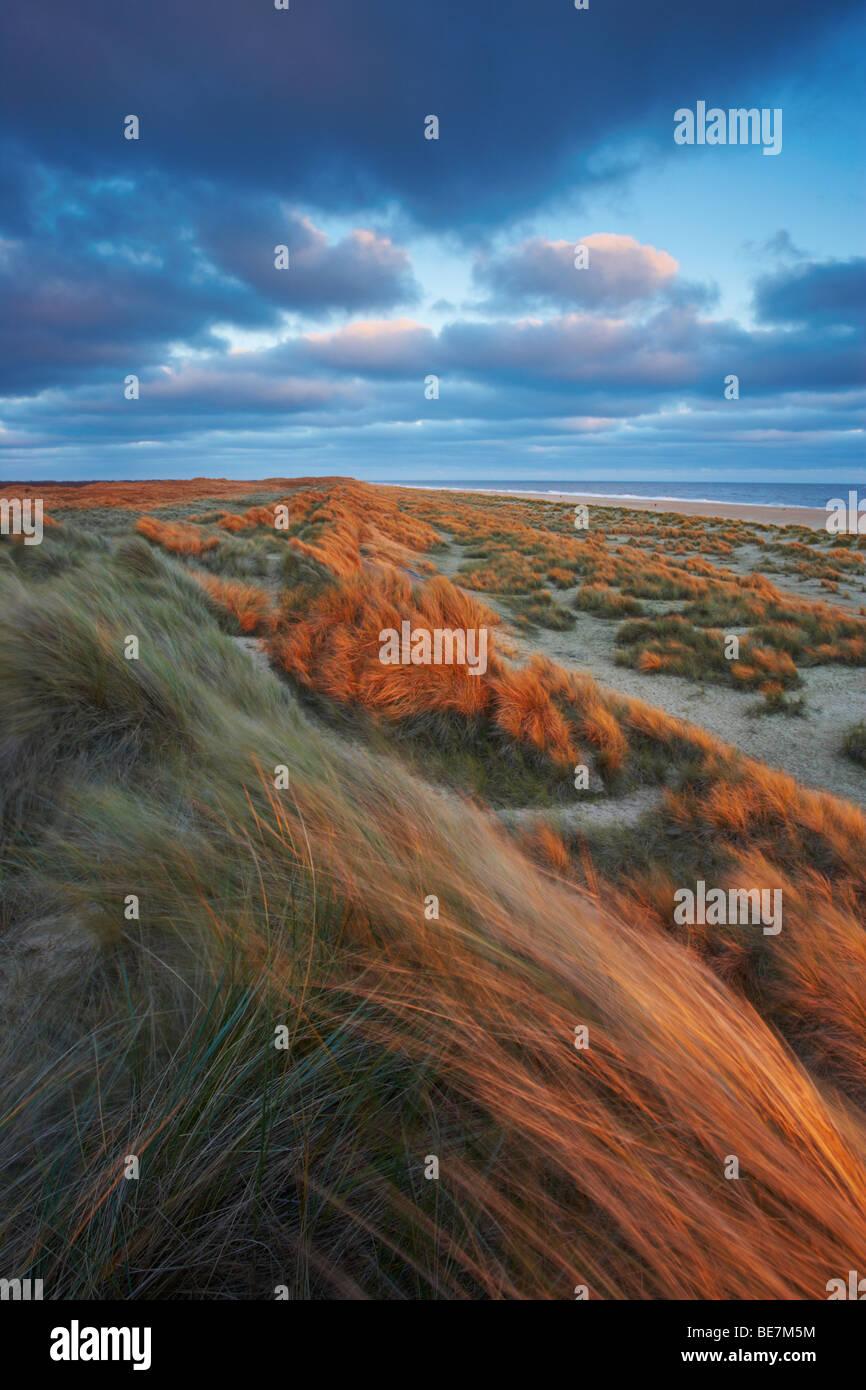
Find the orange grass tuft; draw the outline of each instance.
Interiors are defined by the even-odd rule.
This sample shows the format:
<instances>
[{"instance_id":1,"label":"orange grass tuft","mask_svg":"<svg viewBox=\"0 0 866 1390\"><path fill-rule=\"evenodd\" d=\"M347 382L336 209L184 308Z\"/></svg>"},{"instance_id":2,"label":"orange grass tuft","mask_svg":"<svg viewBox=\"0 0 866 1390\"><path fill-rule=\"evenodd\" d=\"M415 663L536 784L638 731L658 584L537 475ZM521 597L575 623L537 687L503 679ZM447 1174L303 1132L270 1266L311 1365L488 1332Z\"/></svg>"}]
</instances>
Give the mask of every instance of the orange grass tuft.
<instances>
[{"instance_id":1,"label":"orange grass tuft","mask_svg":"<svg viewBox=\"0 0 866 1390\"><path fill-rule=\"evenodd\" d=\"M167 550L183 555L198 555L220 544L218 538L205 536L196 526L164 521L145 515L136 522L135 529L147 539Z\"/></svg>"},{"instance_id":2,"label":"orange grass tuft","mask_svg":"<svg viewBox=\"0 0 866 1390\"><path fill-rule=\"evenodd\" d=\"M224 578L196 569L192 575L215 604L229 613L237 620L242 632L247 633L255 631L266 624L271 614L271 605L267 593L255 586Z\"/></svg>"}]
</instances>

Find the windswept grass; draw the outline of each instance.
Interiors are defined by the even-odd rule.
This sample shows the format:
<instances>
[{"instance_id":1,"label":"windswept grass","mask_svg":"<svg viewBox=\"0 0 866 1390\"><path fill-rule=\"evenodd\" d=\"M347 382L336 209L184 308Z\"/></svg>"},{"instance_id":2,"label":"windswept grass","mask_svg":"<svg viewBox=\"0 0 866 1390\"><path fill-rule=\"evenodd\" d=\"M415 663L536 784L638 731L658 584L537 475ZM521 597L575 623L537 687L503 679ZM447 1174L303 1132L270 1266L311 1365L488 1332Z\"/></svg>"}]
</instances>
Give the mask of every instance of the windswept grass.
<instances>
[{"instance_id":1,"label":"windswept grass","mask_svg":"<svg viewBox=\"0 0 866 1390\"><path fill-rule=\"evenodd\" d=\"M49 1298L270 1298L280 1284L295 1298L573 1298L577 1283L602 1298L824 1298L826 1280L859 1265L866 1240L866 1015L866 821L857 809L740 756L709 735L541 658L516 667L495 640L496 620L475 595L418 567L437 542L432 520L404 518L405 497L390 489L358 519L367 491L345 484L296 490L291 533L277 542L258 521L215 544L279 544L275 593L211 571L173 530L69 547L58 530L44 542L64 563L32 571L16 557L0 568L0 912L3 1006L9 1042L0 1065L0 1236L7 1271L44 1279ZM528 769L569 786L575 763L588 763L613 791L633 777L659 785L659 808L637 824L607 831L538 825L521 840L506 833L486 803L437 790L402 764L405 751L436 745ZM670 909L675 885L716 874L722 881L781 884L786 905L783 936L674 929ZM405 620L428 628L488 625L492 641L487 671L381 665L378 633ZM260 670L220 626L263 632L274 669ZM346 713L347 738L302 713L296 694ZM208 521L165 523L207 538ZM740 1181L724 1179L726 1155L740 1157ZM574 1048L575 1026L589 1027L590 1048ZM129 1154L140 1160L138 1181L123 1178Z\"/></svg>"},{"instance_id":2,"label":"windswept grass","mask_svg":"<svg viewBox=\"0 0 866 1390\"><path fill-rule=\"evenodd\" d=\"M271 616L271 604L267 593L253 586L198 571L194 576L218 609L230 616L240 633L251 633L266 627Z\"/></svg>"}]
</instances>

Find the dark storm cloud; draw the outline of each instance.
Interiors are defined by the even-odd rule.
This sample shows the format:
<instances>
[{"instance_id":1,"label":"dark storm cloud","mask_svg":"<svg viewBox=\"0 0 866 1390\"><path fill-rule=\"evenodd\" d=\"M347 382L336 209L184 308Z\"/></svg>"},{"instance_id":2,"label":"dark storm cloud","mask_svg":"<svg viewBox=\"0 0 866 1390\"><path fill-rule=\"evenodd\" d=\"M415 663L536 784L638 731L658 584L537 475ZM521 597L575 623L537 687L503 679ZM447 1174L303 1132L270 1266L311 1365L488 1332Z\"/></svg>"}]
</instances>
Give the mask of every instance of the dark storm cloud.
<instances>
[{"instance_id":1,"label":"dark storm cloud","mask_svg":"<svg viewBox=\"0 0 866 1390\"><path fill-rule=\"evenodd\" d=\"M92 375L137 373L165 349L166 343L180 338L193 348L217 347L219 341L211 331L218 322L263 323L269 316L260 305L243 298L235 287L193 284L185 275L173 275L158 267L101 262L95 257L71 265L55 254L10 242L0 243L0 395L14 395L59 387Z\"/></svg>"},{"instance_id":2,"label":"dark storm cloud","mask_svg":"<svg viewBox=\"0 0 866 1390\"><path fill-rule=\"evenodd\" d=\"M847 261L801 264L793 269L759 280L755 292L755 307L757 316L761 322L811 324L818 326L840 325L866 326L866 258L856 258Z\"/></svg>"},{"instance_id":3,"label":"dark storm cloud","mask_svg":"<svg viewBox=\"0 0 866 1390\"><path fill-rule=\"evenodd\" d=\"M245 282L264 299L287 308L314 311L380 309L416 301L419 291L410 269L408 253L386 237L364 228L356 229L334 244L306 217L280 206L276 200L269 199L215 208L211 202L196 218L200 244L221 270ZM286 246L290 263L287 269L275 269L275 247Z\"/></svg>"},{"instance_id":4,"label":"dark storm cloud","mask_svg":"<svg viewBox=\"0 0 866 1390\"><path fill-rule=\"evenodd\" d=\"M595 276L568 266L564 241L518 238L551 222L552 197L575 208L582 192L672 148L672 111L710 93L748 102L810 58L816 38L854 9L854 0L761 0L709 7L610 0L578 13L569 0L447 0L433 7L405 0L295 0L287 13L262 0L77 0L74 5L33 1L4 7L0 25L0 126L16 132L0 177L0 451L89 458L89 445L103 447L98 466L139 470L149 455L208 472L211 459L298 443L323 467L349 459L433 458L442 441L498 467L498 449L538 448L558 457L587 439L640 436L663 458L666 444L835 429L853 439L856 404L846 392L862 379L851 302L855 282L834 264L801 266L758 283L756 329L710 317L713 290L686 283L669 253L622 235L593 243ZM436 283L435 251L481 252L474 281L489 323L439 298L434 311L454 318L437 332L422 321L420 290L402 245L420 225L437 235L416 237L430 297L464 294L459 273ZM274 348L240 352L259 328L291 335ZM763 247L779 264L799 256L787 232ZM126 403L121 384L127 372L141 376L141 398ZM727 373L741 377L741 401L721 403ZM123 140L123 117L140 116L141 140ZM422 138L427 113L441 118L440 141ZM441 377L440 400L425 400L424 379ZM273 266L278 244L289 246L290 270Z\"/></svg>"},{"instance_id":5,"label":"dark storm cloud","mask_svg":"<svg viewBox=\"0 0 866 1390\"><path fill-rule=\"evenodd\" d=\"M138 374L163 357L173 342L197 350L218 348L217 327L264 328L278 324L283 308L323 315L337 310L384 309L418 296L406 251L381 235L362 227L333 243L309 219L280 207L274 200L220 203L213 188L177 188L161 174L98 182L48 169L23 170L21 148L7 152L7 179L20 195L12 220L0 206L0 395L41 390L117 369ZM290 270L274 269L276 242L290 247Z\"/></svg>"},{"instance_id":6,"label":"dark storm cloud","mask_svg":"<svg viewBox=\"0 0 866 1390\"><path fill-rule=\"evenodd\" d=\"M855 0L761 0L695 7L693 0L670 0L663 10L642 0L607 0L602 23L595 9L579 12L566 0L504 5L498 0L441 0L435 7L403 0L316 0L277 12L269 0L149 0L145 3L81 0L74 4L5 5L0 33L0 124L26 132L28 147L47 163L67 163L85 172L132 173L154 165L185 178L203 175L333 209L353 208L396 197L418 218L435 225L490 224L528 211L566 178L577 184L602 177L592 158L601 147L638 132L649 144L670 145L672 110L705 93L767 81L831 22L856 10ZM131 112L141 117L141 141L122 140L122 119ZM423 119L432 112L442 120L440 142L423 140Z\"/></svg>"},{"instance_id":7,"label":"dark storm cloud","mask_svg":"<svg viewBox=\"0 0 866 1390\"><path fill-rule=\"evenodd\" d=\"M0 206L0 395L38 391L109 372L138 373L172 341L180 340L198 349L219 347L212 328L228 321L247 327L261 327L278 319L275 310L239 286L208 271L189 236L183 200L159 178L144 179L140 188L123 181L91 187L87 181L46 170L31 170L21 177L20 149L7 158L6 167L22 192L14 219Z\"/></svg>"}]
</instances>

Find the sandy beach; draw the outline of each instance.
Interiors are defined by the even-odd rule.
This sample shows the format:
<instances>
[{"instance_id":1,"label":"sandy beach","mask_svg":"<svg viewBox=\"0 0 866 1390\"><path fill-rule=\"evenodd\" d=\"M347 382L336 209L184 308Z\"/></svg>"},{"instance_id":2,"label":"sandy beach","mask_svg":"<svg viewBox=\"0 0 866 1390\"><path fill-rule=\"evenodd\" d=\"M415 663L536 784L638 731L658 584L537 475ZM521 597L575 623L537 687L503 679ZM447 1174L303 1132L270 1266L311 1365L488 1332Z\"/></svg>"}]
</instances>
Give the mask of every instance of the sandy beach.
<instances>
[{"instance_id":1,"label":"sandy beach","mask_svg":"<svg viewBox=\"0 0 866 1390\"><path fill-rule=\"evenodd\" d=\"M512 497L528 500L543 500L603 507L617 507L629 510L664 512L744 521L753 523L775 525L799 525L823 530L828 513L823 509L813 508L668 499L658 500L647 498L612 496L565 492L522 492L475 490L480 495L492 495Z\"/></svg>"}]
</instances>

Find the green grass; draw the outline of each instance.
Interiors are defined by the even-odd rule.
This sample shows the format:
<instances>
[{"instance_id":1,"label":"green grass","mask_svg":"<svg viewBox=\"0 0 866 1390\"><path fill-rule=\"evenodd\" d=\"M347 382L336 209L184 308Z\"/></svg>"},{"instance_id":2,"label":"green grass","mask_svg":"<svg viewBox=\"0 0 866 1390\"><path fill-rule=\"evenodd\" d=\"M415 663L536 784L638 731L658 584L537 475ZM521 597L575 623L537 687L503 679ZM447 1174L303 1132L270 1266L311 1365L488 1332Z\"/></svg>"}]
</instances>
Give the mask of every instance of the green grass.
<instances>
[{"instance_id":1,"label":"green grass","mask_svg":"<svg viewBox=\"0 0 866 1390\"><path fill-rule=\"evenodd\" d=\"M548 590L541 589L531 592L526 598L512 597L507 600L509 608L518 626L531 628L542 627L555 631L566 631L574 626L574 615L555 599Z\"/></svg>"},{"instance_id":2,"label":"green grass","mask_svg":"<svg viewBox=\"0 0 866 1390\"><path fill-rule=\"evenodd\" d=\"M771 652L765 653L757 641L758 629L740 638L739 655L735 658L726 656L726 634L720 630L694 626L685 615L674 613L651 618L630 620L622 624L616 634L617 651L614 658L617 664L639 669L652 669L647 663L648 659L661 661L659 669L696 680L705 680L734 685L739 688L753 688L771 679L786 687L795 687L801 683L794 666L780 664Z\"/></svg>"},{"instance_id":3,"label":"green grass","mask_svg":"<svg viewBox=\"0 0 866 1390\"><path fill-rule=\"evenodd\" d=\"M845 736L843 744L843 750L847 757L862 766L866 767L866 722L860 720L850 728Z\"/></svg>"},{"instance_id":4,"label":"green grass","mask_svg":"<svg viewBox=\"0 0 866 1390\"><path fill-rule=\"evenodd\" d=\"M7 1019L13 1041L0 1072L0 1146L5 1176L0 1230L6 1262L45 1280L52 1297L272 1297L275 1284L288 1284L293 1297L342 1296L361 1286L384 1296L427 1297L453 1284L449 1258L419 1238L432 1193L420 1186L417 1212L403 1210L407 1174L431 1144L428 1064L410 1064L368 1039L373 1008L343 994L332 968L346 927L347 901L312 865L303 845L280 837L269 802L270 769L288 762L294 779L333 785L333 752L307 724L284 684L258 670L218 629L185 569L130 538L115 558L57 577L50 593L3 577L0 629L0 779L4 836L0 878L0 916L7 932L42 923L55 942L79 943L68 979L57 962L50 966L51 991L19 994ZM460 1238L468 1216L443 1194L437 1218ZM140 1154L141 1180L117 1181L128 1153ZM273 1048L274 1025L286 1022L294 1041L289 1054ZM141 658L126 662L122 644L129 633L139 635ZM125 920L124 903L131 893L140 899L140 920Z\"/></svg>"}]
</instances>

